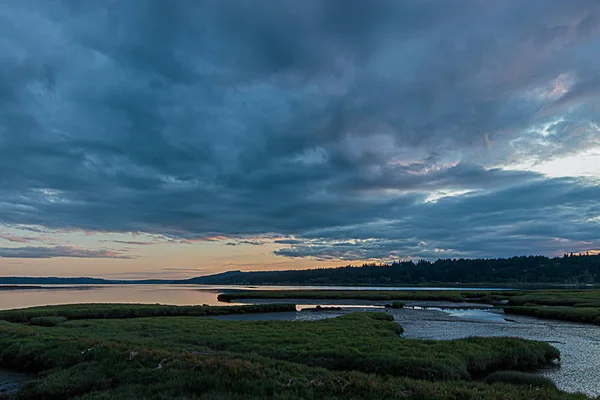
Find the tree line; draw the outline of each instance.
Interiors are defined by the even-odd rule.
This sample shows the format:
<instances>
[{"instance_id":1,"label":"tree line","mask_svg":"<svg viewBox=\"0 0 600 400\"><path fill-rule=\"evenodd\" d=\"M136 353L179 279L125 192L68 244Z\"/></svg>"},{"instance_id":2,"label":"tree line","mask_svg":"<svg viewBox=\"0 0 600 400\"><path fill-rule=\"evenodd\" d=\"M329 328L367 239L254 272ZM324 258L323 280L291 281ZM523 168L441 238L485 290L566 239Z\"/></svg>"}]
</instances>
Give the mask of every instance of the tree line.
<instances>
[{"instance_id":1,"label":"tree line","mask_svg":"<svg viewBox=\"0 0 600 400\"><path fill-rule=\"evenodd\" d=\"M335 268L322 268L303 270L270 271L250 272L232 271L222 274L195 278L177 283L220 284L277 284L320 285L386 285L446 283L458 284L467 283L524 284L561 284L580 285L600 283L600 255L567 255L551 258L543 256L518 256L507 258L469 259L439 259L435 261L420 260L416 262L410 261L397 261L385 264L367 263L360 266L346 266Z\"/></svg>"}]
</instances>

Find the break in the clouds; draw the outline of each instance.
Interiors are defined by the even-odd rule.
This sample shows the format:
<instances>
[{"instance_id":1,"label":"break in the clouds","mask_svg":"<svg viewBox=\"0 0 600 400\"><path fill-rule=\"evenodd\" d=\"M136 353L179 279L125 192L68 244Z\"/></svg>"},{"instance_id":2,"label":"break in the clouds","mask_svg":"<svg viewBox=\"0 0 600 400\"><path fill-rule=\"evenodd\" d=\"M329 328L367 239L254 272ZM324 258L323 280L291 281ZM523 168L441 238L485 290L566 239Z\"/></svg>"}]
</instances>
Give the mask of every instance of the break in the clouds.
<instances>
[{"instance_id":1,"label":"break in the clouds","mask_svg":"<svg viewBox=\"0 0 600 400\"><path fill-rule=\"evenodd\" d=\"M421 0L395 1L314 0L296 1L74 1L25 0L0 4L0 224L6 227L41 226L50 231L131 232L188 241L220 239L225 244L261 243L260 237L275 240L277 256L341 260L471 256L500 256L585 250L600 247L600 4L597 0L466 1ZM2 257L61 256L87 257L64 247L0 248ZM89 252L90 257L114 254ZM14 236L1 236L15 244Z\"/></svg>"}]
</instances>

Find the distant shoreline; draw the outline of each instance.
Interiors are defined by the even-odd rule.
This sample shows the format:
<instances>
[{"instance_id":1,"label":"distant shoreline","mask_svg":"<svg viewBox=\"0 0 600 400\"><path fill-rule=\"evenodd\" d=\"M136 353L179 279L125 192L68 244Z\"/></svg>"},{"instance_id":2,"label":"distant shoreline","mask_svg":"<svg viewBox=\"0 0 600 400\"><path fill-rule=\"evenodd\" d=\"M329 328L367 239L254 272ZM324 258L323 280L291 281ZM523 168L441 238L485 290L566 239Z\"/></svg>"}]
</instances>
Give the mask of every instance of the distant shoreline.
<instances>
[{"instance_id":1,"label":"distant shoreline","mask_svg":"<svg viewBox=\"0 0 600 400\"><path fill-rule=\"evenodd\" d=\"M283 286L326 288L332 286L350 288L367 288L371 287L384 288L394 288L398 287L419 289L436 288L444 288L462 290L477 289L486 290L490 289L505 290L517 289L522 290L557 289L591 289L600 288L600 284L580 284L540 283L505 283L483 282L431 282L416 284L405 283L383 284L358 283L352 284L343 283L337 284L333 283L325 284L297 283L292 282L262 283L261 284L244 282L220 283L191 283L183 281L114 281L92 278L94 282L89 282L88 278L60 278L60 282L53 278L38 277L34 278L24 278L23 282L20 277L0 278L0 290L72 289L88 289L106 286L135 285L185 285L201 287L206 286L245 286L259 289L264 287Z\"/></svg>"},{"instance_id":2,"label":"distant shoreline","mask_svg":"<svg viewBox=\"0 0 600 400\"><path fill-rule=\"evenodd\" d=\"M310 286L317 287L328 286L351 287L410 287L419 288L436 287L459 288L470 287L483 289L492 288L541 289L584 289L600 287L600 255L566 255L562 257L530 256L518 256L507 258L453 259L439 259L435 261L396 261L386 264L364 264L360 266L350 265L332 268L318 268L294 270L250 271L235 270L184 279L111 279L87 277L60 277L54 276L38 277L0 276L0 285L157 285L202 285L221 286L225 285L264 286Z\"/></svg>"},{"instance_id":3,"label":"distant shoreline","mask_svg":"<svg viewBox=\"0 0 600 400\"><path fill-rule=\"evenodd\" d=\"M97 286L52 286L30 285L6 285L0 284L0 291L21 290L62 290L67 289L74 290L72 289L79 290L83 290L92 289Z\"/></svg>"},{"instance_id":4,"label":"distant shoreline","mask_svg":"<svg viewBox=\"0 0 600 400\"><path fill-rule=\"evenodd\" d=\"M27 290L42 289L45 287L39 286L34 286L26 285L28 286L22 285L2 285L1 287L0 285L0 290Z\"/></svg>"}]
</instances>

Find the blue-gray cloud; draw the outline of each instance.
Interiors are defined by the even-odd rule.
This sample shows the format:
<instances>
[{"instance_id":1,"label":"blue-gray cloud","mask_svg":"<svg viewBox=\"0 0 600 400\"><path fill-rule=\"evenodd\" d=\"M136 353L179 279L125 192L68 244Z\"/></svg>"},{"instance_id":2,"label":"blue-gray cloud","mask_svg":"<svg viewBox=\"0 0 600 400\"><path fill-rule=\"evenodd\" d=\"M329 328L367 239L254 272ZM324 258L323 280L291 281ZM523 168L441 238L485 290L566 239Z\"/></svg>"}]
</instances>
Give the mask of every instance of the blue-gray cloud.
<instances>
[{"instance_id":1,"label":"blue-gray cloud","mask_svg":"<svg viewBox=\"0 0 600 400\"><path fill-rule=\"evenodd\" d=\"M600 234L597 185L578 179L551 179L534 172L506 168L525 161L538 162L600 146L598 112L600 56L600 4L596 0L505 2L460 1L252 1L97 1L85 6L75 1L24 0L0 5L0 202L0 224L37 225L49 228L152 233L185 240L222 235L239 239L259 235L292 235L278 254L291 257L348 258L432 257L450 255L510 255L514 253L549 253L596 245ZM469 192L435 201L436 195Z\"/></svg>"},{"instance_id":2,"label":"blue-gray cloud","mask_svg":"<svg viewBox=\"0 0 600 400\"><path fill-rule=\"evenodd\" d=\"M24 247L16 247L12 248L8 247L0 247L0 258L56 258L60 257L77 258L132 258L124 253L105 249L84 249L71 246L55 246L49 247L37 246L26 246Z\"/></svg>"}]
</instances>

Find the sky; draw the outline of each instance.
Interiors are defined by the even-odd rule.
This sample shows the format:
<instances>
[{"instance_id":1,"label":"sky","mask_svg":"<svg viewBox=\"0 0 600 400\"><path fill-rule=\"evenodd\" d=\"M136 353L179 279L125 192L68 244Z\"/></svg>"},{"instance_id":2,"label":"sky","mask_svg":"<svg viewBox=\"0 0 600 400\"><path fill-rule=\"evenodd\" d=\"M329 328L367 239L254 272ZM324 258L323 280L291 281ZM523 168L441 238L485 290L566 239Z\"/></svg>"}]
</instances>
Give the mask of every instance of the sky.
<instances>
[{"instance_id":1,"label":"sky","mask_svg":"<svg viewBox=\"0 0 600 400\"><path fill-rule=\"evenodd\" d=\"M597 0L457 1L435 0L251 0L177 0L24 0L0 2L0 276L94 276L114 278L182 278L236 269L256 270L322 267L394 260L487 257L539 254L551 256L600 249L600 4Z\"/></svg>"}]
</instances>

